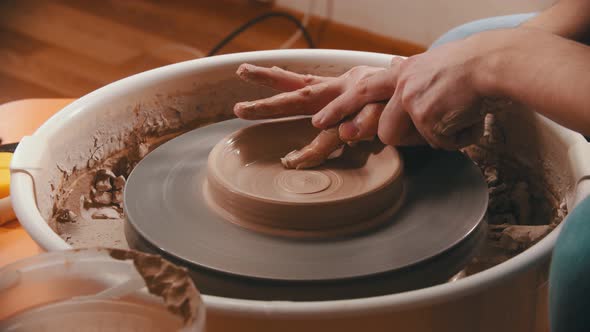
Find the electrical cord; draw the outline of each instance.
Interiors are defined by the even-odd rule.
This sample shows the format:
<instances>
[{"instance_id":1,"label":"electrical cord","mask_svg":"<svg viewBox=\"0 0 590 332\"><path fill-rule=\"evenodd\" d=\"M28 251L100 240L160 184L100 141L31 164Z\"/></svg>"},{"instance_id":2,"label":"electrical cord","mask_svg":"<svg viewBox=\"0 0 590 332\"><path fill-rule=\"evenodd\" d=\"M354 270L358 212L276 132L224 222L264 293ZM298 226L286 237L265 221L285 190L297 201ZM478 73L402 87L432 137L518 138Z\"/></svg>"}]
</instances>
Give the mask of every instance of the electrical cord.
<instances>
[{"instance_id":1,"label":"electrical cord","mask_svg":"<svg viewBox=\"0 0 590 332\"><path fill-rule=\"evenodd\" d=\"M207 56L212 56L217 53L237 36L245 31L252 26L265 20L269 18L276 17L281 17L289 20L294 23L301 32L302 32L303 36L307 43L309 48L315 48L315 45L308 31L302 23L294 16L288 13L282 12L268 12L252 19L236 29L219 42L217 45L212 48L210 52L208 52Z\"/></svg>"}]
</instances>

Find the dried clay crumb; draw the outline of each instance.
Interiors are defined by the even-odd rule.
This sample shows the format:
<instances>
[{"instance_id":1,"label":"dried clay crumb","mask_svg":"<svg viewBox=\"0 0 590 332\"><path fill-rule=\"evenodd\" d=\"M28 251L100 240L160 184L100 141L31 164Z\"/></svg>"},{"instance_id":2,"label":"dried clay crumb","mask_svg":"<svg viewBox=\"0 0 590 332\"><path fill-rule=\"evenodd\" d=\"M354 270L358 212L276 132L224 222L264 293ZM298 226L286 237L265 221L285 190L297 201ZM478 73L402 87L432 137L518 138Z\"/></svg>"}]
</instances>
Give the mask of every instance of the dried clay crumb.
<instances>
[{"instance_id":1,"label":"dried clay crumb","mask_svg":"<svg viewBox=\"0 0 590 332\"><path fill-rule=\"evenodd\" d=\"M112 202L112 196L111 192L106 191L106 192L97 191L94 187L91 190L91 197L93 202L102 205L110 205Z\"/></svg>"},{"instance_id":2,"label":"dried clay crumb","mask_svg":"<svg viewBox=\"0 0 590 332\"><path fill-rule=\"evenodd\" d=\"M492 166L489 166L484 168L484 175L485 179L488 184L488 186L492 187L497 185L499 181L498 172L497 168Z\"/></svg>"},{"instance_id":3,"label":"dried clay crumb","mask_svg":"<svg viewBox=\"0 0 590 332\"><path fill-rule=\"evenodd\" d=\"M95 186L94 186L97 191L102 192L110 191L112 188L112 181L115 177L115 175L109 170L103 169L101 169L97 171L95 178Z\"/></svg>"},{"instance_id":4,"label":"dried clay crumb","mask_svg":"<svg viewBox=\"0 0 590 332\"><path fill-rule=\"evenodd\" d=\"M123 202L123 193L120 189L119 191L114 191L112 194L112 201L114 204L121 205Z\"/></svg>"},{"instance_id":5,"label":"dried clay crumb","mask_svg":"<svg viewBox=\"0 0 590 332\"><path fill-rule=\"evenodd\" d=\"M57 213L56 221L60 223L75 223L77 220L78 216L72 211L68 209L60 209Z\"/></svg>"},{"instance_id":6,"label":"dried clay crumb","mask_svg":"<svg viewBox=\"0 0 590 332\"><path fill-rule=\"evenodd\" d=\"M110 169L99 169L96 173L93 184L93 186L90 190L90 202L84 201L84 206L88 208L92 206L109 206L113 205L120 206L123 201L123 191L126 181L123 175L116 176Z\"/></svg>"},{"instance_id":7,"label":"dried clay crumb","mask_svg":"<svg viewBox=\"0 0 590 332\"><path fill-rule=\"evenodd\" d=\"M122 175L120 175L114 179L113 184L115 190L121 190L123 189L126 182L126 180L124 176Z\"/></svg>"},{"instance_id":8,"label":"dried clay crumb","mask_svg":"<svg viewBox=\"0 0 590 332\"><path fill-rule=\"evenodd\" d=\"M520 251L525 250L539 241L551 232L552 227L548 225L512 225L505 228L502 232L502 234L499 240L499 244L501 247L510 251Z\"/></svg>"},{"instance_id":9,"label":"dried clay crumb","mask_svg":"<svg viewBox=\"0 0 590 332\"><path fill-rule=\"evenodd\" d=\"M121 214L116 210L112 208L100 208L90 216L94 219L121 219Z\"/></svg>"}]
</instances>

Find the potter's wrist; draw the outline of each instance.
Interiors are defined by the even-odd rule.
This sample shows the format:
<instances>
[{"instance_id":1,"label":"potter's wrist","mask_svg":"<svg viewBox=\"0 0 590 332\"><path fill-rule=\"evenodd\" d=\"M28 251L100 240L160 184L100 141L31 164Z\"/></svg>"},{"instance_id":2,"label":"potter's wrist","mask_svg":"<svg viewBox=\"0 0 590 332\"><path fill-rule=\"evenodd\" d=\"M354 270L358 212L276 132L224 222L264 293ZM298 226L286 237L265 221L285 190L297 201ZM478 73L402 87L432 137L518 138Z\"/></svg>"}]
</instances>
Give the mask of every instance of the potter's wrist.
<instances>
[{"instance_id":1,"label":"potter's wrist","mask_svg":"<svg viewBox=\"0 0 590 332\"><path fill-rule=\"evenodd\" d=\"M519 79L519 71L526 70L526 64L521 63L529 57L526 50L520 47L524 40L531 37L529 31L525 31L521 28L514 28L484 32L478 35L473 36L473 47L477 47L479 54L474 62L475 66L473 74L473 81L477 92L483 97L487 97L507 99L511 99L515 98L511 89L512 82Z\"/></svg>"},{"instance_id":2,"label":"potter's wrist","mask_svg":"<svg viewBox=\"0 0 590 332\"><path fill-rule=\"evenodd\" d=\"M503 97L504 92L502 75L507 65L505 50L500 45L496 46L492 45L495 41L493 35L486 33L478 36L474 36L470 42L478 54L473 59L471 72L474 88L481 96L488 97Z\"/></svg>"}]
</instances>

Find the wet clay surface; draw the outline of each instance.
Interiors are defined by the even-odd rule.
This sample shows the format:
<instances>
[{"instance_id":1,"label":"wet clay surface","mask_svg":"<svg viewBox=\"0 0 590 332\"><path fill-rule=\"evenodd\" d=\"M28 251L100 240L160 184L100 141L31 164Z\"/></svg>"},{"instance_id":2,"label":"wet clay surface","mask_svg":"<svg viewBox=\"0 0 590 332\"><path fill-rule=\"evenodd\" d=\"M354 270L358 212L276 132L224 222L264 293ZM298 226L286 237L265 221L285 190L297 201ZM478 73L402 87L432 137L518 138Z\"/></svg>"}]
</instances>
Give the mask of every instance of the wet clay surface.
<instances>
[{"instance_id":1,"label":"wet clay surface","mask_svg":"<svg viewBox=\"0 0 590 332\"><path fill-rule=\"evenodd\" d=\"M375 226L374 220L386 211L390 216L393 212L391 207L396 206L403 193L403 164L400 156L395 148L385 146L378 141L361 143L353 149L347 149L341 156L313 169L285 169L280 159L286 152L307 145L319 131L312 126L308 118L267 122L242 129L221 140L212 150L208 158L206 190L214 208L228 217L233 222L254 229L259 225L291 230L324 230L342 235L336 227L357 224L356 231Z\"/></svg>"}]
</instances>

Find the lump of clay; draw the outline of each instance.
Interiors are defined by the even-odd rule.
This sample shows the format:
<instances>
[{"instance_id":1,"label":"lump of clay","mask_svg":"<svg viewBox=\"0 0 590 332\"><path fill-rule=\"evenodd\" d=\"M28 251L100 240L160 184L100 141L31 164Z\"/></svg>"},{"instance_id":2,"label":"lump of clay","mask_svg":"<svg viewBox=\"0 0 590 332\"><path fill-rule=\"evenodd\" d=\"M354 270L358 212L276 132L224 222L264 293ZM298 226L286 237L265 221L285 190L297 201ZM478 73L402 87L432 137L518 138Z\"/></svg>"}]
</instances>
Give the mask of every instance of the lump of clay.
<instances>
[{"instance_id":1,"label":"lump of clay","mask_svg":"<svg viewBox=\"0 0 590 332\"><path fill-rule=\"evenodd\" d=\"M484 176L487 183L490 187L494 187L494 186L498 185L499 181L498 172L497 168L492 166L489 166L484 168Z\"/></svg>"},{"instance_id":2,"label":"lump of clay","mask_svg":"<svg viewBox=\"0 0 590 332\"><path fill-rule=\"evenodd\" d=\"M123 189L126 182L126 180L124 176L122 175L120 175L114 179L113 184L115 190L121 190Z\"/></svg>"},{"instance_id":3,"label":"lump of clay","mask_svg":"<svg viewBox=\"0 0 590 332\"><path fill-rule=\"evenodd\" d=\"M92 187L91 191L91 195L93 202L99 204L104 205L108 205L112 203L112 193L107 191L99 191Z\"/></svg>"},{"instance_id":4,"label":"lump of clay","mask_svg":"<svg viewBox=\"0 0 590 332\"><path fill-rule=\"evenodd\" d=\"M95 187L97 191L102 192L110 191L112 188L111 180L115 179L115 175L109 170L103 169L101 169L97 171L95 178Z\"/></svg>"},{"instance_id":5,"label":"lump of clay","mask_svg":"<svg viewBox=\"0 0 590 332\"><path fill-rule=\"evenodd\" d=\"M323 131L308 145L299 150L292 151L283 158L281 158L281 162L285 168L294 169L301 169L312 168L321 165L343 147L344 143L339 137L338 131L338 127L334 127Z\"/></svg>"},{"instance_id":6,"label":"lump of clay","mask_svg":"<svg viewBox=\"0 0 590 332\"><path fill-rule=\"evenodd\" d=\"M112 194L112 203L120 205L123 201L123 192L120 190L116 191L113 191Z\"/></svg>"},{"instance_id":7,"label":"lump of clay","mask_svg":"<svg viewBox=\"0 0 590 332\"><path fill-rule=\"evenodd\" d=\"M513 225L507 227L503 230L498 244L503 248L512 251L520 251L525 250L545 237L553 229L548 225Z\"/></svg>"},{"instance_id":8,"label":"lump of clay","mask_svg":"<svg viewBox=\"0 0 590 332\"><path fill-rule=\"evenodd\" d=\"M75 223L77 220L78 216L72 211L68 209L62 209L57 212L57 214L56 221L60 223Z\"/></svg>"},{"instance_id":9,"label":"lump of clay","mask_svg":"<svg viewBox=\"0 0 590 332\"><path fill-rule=\"evenodd\" d=\"M91 191L90 202L84 202L84 206L96 205L103 206L109 206L113 204L119 206L123 203L123 191L126 181L125 177L122 175L116 176L111 170L105 169L99 169L96 173Z\"/></svg>"},{"instance_id":10,"label":"lump of clay","mask_svg":"<svg viewBox=\"0 0 590 332\"><path fill-rule=\"evenodd\" d=\"M90 216L94 219L120 219L121 217L120 213L114 209L112 208L101 208L97 210Z\"/></svg>"},{"instance_id":11,"label":"lump of clay","mask_svg":"<svg viewBox=\"0 0 590 332\"><path fill-rule=\"evenodd\" d=\"M138 150L137 152L140 159L144 158L149 152L149 148L147 144L145 143L140 143L138 146Z\"/></svg>"}]
</instances>

